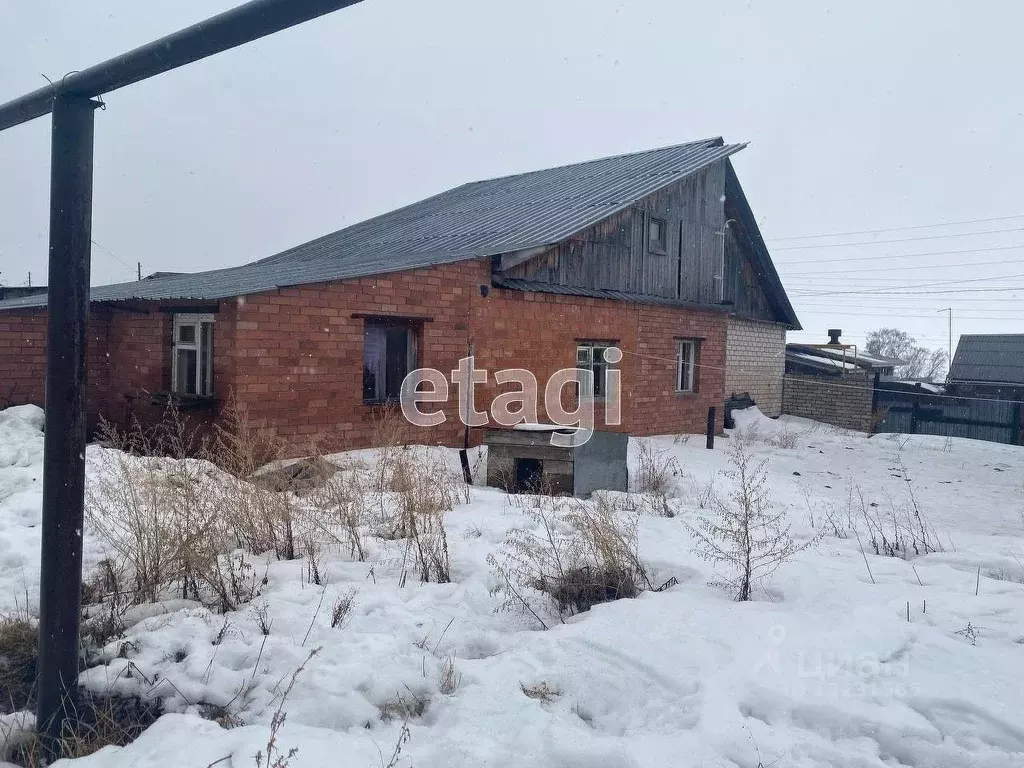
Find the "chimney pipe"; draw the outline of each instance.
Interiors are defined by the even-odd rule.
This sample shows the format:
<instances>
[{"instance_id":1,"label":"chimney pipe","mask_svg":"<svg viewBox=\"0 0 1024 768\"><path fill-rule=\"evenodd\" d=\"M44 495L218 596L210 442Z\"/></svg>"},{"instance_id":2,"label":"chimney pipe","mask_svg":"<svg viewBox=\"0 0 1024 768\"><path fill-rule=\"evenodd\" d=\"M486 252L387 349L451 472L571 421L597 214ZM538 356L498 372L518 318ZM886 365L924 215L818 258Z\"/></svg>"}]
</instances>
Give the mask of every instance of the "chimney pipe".
<instances>
[{"instance_id":1,"label":"chimney pipe","mask_svg":"<svg viewBox=\"0 0 1024 768\"><path fill-rule=\"evenodd\" d=\"M829 336L829 345L837 346L841 345L840 338L842 331L841 329L829 329L827 332Z\"/></svg>"}]
</instances>

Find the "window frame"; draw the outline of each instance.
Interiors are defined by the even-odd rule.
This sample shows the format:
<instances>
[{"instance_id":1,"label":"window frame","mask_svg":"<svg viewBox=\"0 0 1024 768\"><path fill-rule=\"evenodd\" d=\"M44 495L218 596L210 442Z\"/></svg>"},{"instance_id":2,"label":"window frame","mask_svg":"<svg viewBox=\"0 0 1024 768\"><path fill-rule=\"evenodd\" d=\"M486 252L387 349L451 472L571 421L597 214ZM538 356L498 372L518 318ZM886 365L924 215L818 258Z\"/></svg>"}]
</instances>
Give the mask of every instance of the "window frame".
<instances>
[{"instance_id":1,"label":"window frame","mask_svg":"<svg viewBox=\"0 0 1024 768\"><path fill-rule=\"evenodd\" d=\"M600 340L578 339L576 349L576 369L590 370L593 374L591 383L592 387L590 392L583 392L583 381L579 382L578 395L580 401L604 402L609 398L608 387L608 371L618 366L606 361L604 357L604 350L617 346L618 342L614 340ZM602 373L599 387L599 379L594 367L594 354L596 350L601 350L598 368ZM601 389L599 395L595 390Z\"/></svg>"},{"instance_id":2,"label":"window frame","mask_svg":"<svg viewBox=\"0 0 1024 768\"><path fill-rule=\"evenodd\" d=\"M214 397L214 357L213 352L215 315L211 313L180 312L173 314L171 354L171 379L170 393L180 397L189 397L210 398ZM196 354L196 369L194 383L195 392L184 392L179 389L179 354L181 350L194 350ZM190 327L194 329L193 341L182 343L180 329Z\"/></svg>"},{"instance_id":3,"label":"window frame","mask_svg":"<svg viewBox=\"0 0 1024 768\"><path fill-rule=\"evenodd\" d=\"M394 395L387 395L388 383L387 378L388 358L387 331L392 330L403 330L406 334L406 349L405 376L417 369L420 356L420 347L422 336L422 320L410 318L391 318L380 316L363 316L363 353L362 358L363 368L362 401L364 405L384 405L401 402L401 381L397 382ZM372 329L379 329L382 334L382 343L380 351L381 358L378 362L379 369L383 374L380 384L375 379L374 396L367 397L367 374L370 370L367 365L368 337Z\"/></svg>"},{"instance_id":4,"label":"window frame","mask_svg":"<svg viewBox=\"0 0 1024 768\"><path fill-rule=\"evenodd\" d=\"M680 338L675 340L677 344L676 355L675 380L674 386L676 394L693 394L699 391L699 358L700 340L691 338ZM686 372L686 381L684 381L684 358L683 351L687 347L690 351Z\"/></svg>"},{"instance_id":5,"label":"window frame","mask_svg":"<svg viewBox=\"0 0 1024 768\"><path fill-rule=\"evenodd\" d=\"M666 218L648 214L645 216L646 222L645 232L648 252L662 255L667 254L668 240L668 222ZM656 239L652 236L651 227L656 224L659 226L660 237Z\"/></svg>"}]
</instances>

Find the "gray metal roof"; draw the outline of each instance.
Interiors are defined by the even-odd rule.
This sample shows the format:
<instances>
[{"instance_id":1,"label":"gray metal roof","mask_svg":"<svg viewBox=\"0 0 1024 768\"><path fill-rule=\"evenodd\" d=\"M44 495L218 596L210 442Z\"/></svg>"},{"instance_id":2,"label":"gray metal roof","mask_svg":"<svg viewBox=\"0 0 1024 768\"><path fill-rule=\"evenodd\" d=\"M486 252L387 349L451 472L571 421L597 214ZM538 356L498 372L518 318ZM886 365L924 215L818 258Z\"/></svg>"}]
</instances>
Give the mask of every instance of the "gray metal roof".
<instances>
[{"instance_id":1,"label":"gray metal roof","mask_svg":"<svg viewBox=\"0 0 1024 768\"><path fill-rule=\"evenodd\" d=\"M964 382L1024 384L1024 334L1006 334L1002 335L964 335L960 337L948 377L950 381Z\"/></svg>"},{"instance_id":2,"label":"gray metal roof","mask_svg":"<svg viewBox=\"0 0 1024 768\"><path fill-rule=\"evenodd\" d=\"M726 145L720 137L674 146L471 183L349 227L256 262L237 267L192 274L170 274L137 282L91 288L91 301L190 299L217 299L299 285L407 270L554 244L633 204L639 199L740 151L746 144ZM0 301L0 310L46 305L45 295Z\"/></svg>"}]
</instances>

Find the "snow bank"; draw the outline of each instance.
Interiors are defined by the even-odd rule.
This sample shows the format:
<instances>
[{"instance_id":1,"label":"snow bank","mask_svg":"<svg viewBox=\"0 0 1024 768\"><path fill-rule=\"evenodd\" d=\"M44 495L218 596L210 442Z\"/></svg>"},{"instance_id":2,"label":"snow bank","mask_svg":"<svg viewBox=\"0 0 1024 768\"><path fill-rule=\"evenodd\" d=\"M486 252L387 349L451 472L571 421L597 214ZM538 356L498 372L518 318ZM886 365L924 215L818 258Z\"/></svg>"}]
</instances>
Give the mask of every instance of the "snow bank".
<instances>
[{"instance_id":1,"label":"snow bank","mask_svg":"<svg viewBox=\"0 0 1024 768\"><path fill-rule=\"evenodd\" d=\"M675 575L677 586L596 608L542 633L520 614L497 612L496 579L487 562L512 527L527 524L521 510L498 490L474 487L470 501L446 515L454 583L400 585L402 544L373 538L367 562L352 561L345 547L331 546L321 556L322 587L308 581L308 563L253 556L251 564L267 580L254 603L223 616L187 600L155 604L133 614L126 635L106 648L106 662L83 673L87 686L163 698L170 711L133 744L60 765L71 767L253 765L256 750L266 751L270 723L288 679L314 648L319 648L285 702L286 722L277 739L282 752L298 747L291 768L386 765L401 734L401 724L382 715L400 699L424 702L422 713L412 718L398 765L422 768L516 767L633 768L682 765L882 768L886 766L1018 768L1024 763L1024 717L1019 706L1019 674L1024 644L1024 558L1024 449L974 441L867 438L788 419L773 421L752 409L736 412L737 428L769 437L786 428L800 436L788 449L763 439L744 442L758 458L766 458L772 502L787 512L798 539L821 535L826 516L860 515L861 494L867 509L903 508L912 495L943 543L943 551L907 560L863 554L855 538L830 534L757 587L754 602L739 604L711 583L723 575L693 556L689 525L708 512L702 492L727 493L728 449L737 431L707 452L701 440L650 439L682 468L673 518L646 516L640 522L640 552L657 583ZM13 596L37 589L39 496L21 488L0 498L0 610ZM39 474L38 431L19 439L31 463L0 466L0 489ZM355 589L354 606L343 628L331 627L331 607ZM226 707L243 725L227 730L200 715ZM442 687L442 669L453 662L459 677L454 691ZM95 563L100 549L87 528L85 561ZM373 462L373 452L360 452L352 461ZM89 461L89 482L95 482L96 462Z\"/></svg>"}]
</instances>

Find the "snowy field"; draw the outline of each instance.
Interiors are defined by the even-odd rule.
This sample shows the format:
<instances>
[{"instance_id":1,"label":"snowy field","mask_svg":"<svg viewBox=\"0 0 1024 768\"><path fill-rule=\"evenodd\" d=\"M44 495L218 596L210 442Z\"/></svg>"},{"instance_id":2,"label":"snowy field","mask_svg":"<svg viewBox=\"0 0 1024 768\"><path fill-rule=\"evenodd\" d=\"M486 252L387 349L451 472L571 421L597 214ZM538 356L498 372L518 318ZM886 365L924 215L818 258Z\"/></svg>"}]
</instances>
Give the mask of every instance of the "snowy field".
<instances>
[{"instance_id":1,"label":"snowy field","mask_svg":"<svg viewBox=\"0 0 1024 768\"><path fill-rule=\"evenodd\" d=\"M127 612L125 634L104 647L102 661L82 675L87 687L161 699L168 712L127 748L112 747L72 762L85 768L255 766L257 751L265 753L275 711L287 713L275 743L293 768L331 766L647 768L654 766L780 766L865 768L872 766L1019 768L1024 765L1024 717L1020 693L1024 656L1024 449L970 440L882 435L870 439L797 419L767 420L753 410L739 414L741 430L705 451L703 437L650 440L659 459L675 458L681 469L668 496L671 517L644 512L639 519L639 553L655 584L678 581L664 590L600 605L542 630L525 611L500 610L499 580L487 558L501 549L509 529L529 525L521 500L479 485L445 517L452 583L423 583L412 573L401 587L401 543L368 536L365 562L338 546L320 555L318 587L305 559L249 558L264 581L254 601L224 615L195 601L172 598ZM787 514L796 543L814 542L754 588L753 601L739 602L717 583L730 576L695 555L692 525L713 511L709 495L725 498L731 489L729 447L740 439L766 465L771 501ZM0 614L34 609L37 601L41 504L41 411L23 406L0 412ZM942 551L902 557L875 555L864 509L877 520L911 515L914 503ZM111 552L87 525L84 561L87 573ZM333 605L350 595L353 607L341 627L331 627ZM89 447L90 483L107 451ZM314 654L281 704L288 682L314 649ZM20 716L6 715L0 726L12 731ZM200 715L216 710L227 727ZM634 470L642 440L631 441Z\"/></svg>"}]
</instances>

